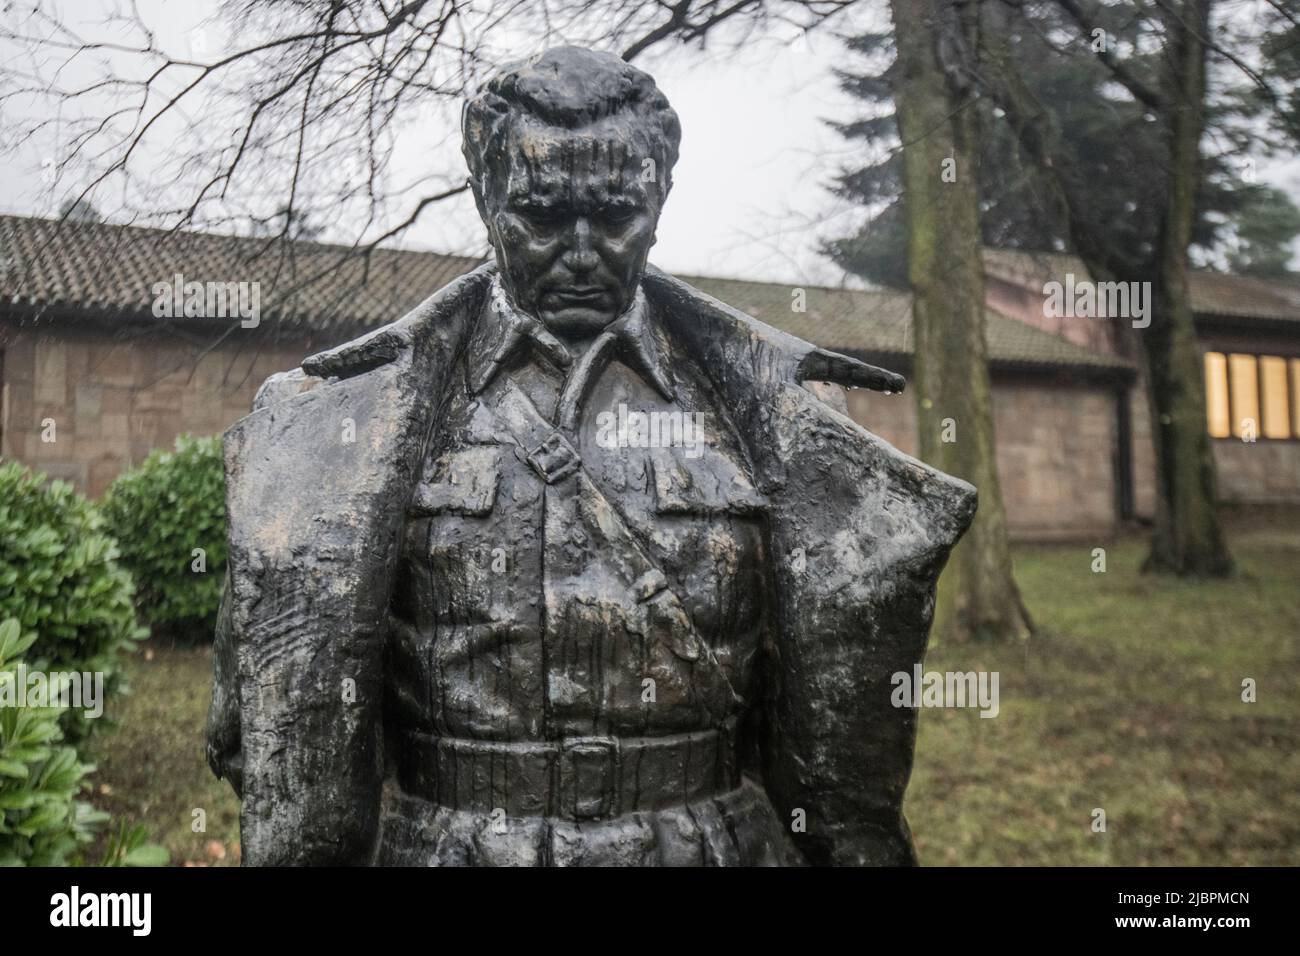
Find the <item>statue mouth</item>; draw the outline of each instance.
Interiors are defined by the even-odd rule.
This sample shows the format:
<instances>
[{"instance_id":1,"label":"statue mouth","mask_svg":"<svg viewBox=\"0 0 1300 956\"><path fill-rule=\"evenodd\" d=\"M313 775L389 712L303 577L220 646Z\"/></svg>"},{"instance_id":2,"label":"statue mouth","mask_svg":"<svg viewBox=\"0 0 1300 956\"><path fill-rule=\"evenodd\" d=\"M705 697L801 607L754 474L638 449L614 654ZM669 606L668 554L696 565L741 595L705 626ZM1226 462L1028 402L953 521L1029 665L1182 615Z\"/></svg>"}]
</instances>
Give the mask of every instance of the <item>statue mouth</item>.
<instances>
[{"instance_id":1,"label":"statue mouth","mask_svg":"<svg viewBox=\"0 0 1300 956\"><path fill-rule=\"evenodd\" d=\"M547 294L547 299L566 305L591 306L603 303L609 295L605 289L597 287L584 287L582 288L567 288L554 290Z\"/></svg>"}]
</instances>

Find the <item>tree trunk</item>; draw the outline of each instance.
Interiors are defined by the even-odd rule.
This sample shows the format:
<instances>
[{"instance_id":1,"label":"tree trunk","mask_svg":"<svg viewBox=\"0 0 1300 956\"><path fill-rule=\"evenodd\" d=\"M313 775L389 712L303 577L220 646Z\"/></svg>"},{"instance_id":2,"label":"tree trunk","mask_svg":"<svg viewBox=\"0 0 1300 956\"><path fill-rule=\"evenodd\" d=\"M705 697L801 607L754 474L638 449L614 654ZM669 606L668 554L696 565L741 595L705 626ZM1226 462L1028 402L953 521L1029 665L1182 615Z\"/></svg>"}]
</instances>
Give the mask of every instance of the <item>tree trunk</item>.
<instances>
[{"instance_id":1,"label":"tree trunk","mask_svg":"<svg viewBox=\"0 0 1300 956\"><path fill-rule=\"evenodd\" d=\"M918 407L919 448L922 459L977 486L981 502L973 525L953 553L939 586L936 632L947 639L1027 637L1032 627L1013 577L1004 510L997 476L990 386L985 338L983 269L978 218L977 131L969 84L969 52L973 46L975 5L958 6L949 0L891 0L897 52L894 98L903 151L903 179L910 282L913 291L914 375Z\"/></svg>"},{"instance_id":2,"label":"tree trunk","mask_svg":"<svg viewBox=\"0 0 1300 956\"><path fill-rule=\"evenodd\" d=\"M1226 575L1233 569L1218 517L1215 466L1207 425L1203 370L1190 301L1187 254L1196 218L1195 197L1201 173L1199 147L1204 124L1206 53L1204 38L1208 37L1210 0L1184 0L1180 9L1171 9L1166 16L1168 48L1165 98L1170 110L1168 191L1156 255L1152 325L1139 333L1146 359L1147 382L1156 455L1157 504L1156 527L1146 568L1183 574Z\"/></svg>"},{"instance_id":3,"label":"tree trunk","mask_svg":"<svg viewBox=\"0 0 1300 956\"><path fill-rule=\"evenodd\" d=\"M1126 329L1125 340L1139 339L1156 453L1156 512L1152 548L1144 568L1185 574L1224 575L1233 567L1217 515L1215 464L1206 424L1204 381L1190 303L1187 254L1195 221L1195 196L1200 175L1199 141L1204 123L1206 46L1211 0L1185 0L1180 8L1165 8L1166 57L1159 112L1168 114L1168 184L1157 200L1165 205L1157 249L1141 262L1126 261L1110 234L1111 224L1097 220L1089 203L1089 185L1077 172L1050 113L1023 82L1006 39L1010 8L994 3L982 39L989 66L989 90L1007 115L1027 156L1049 173L1050 200L1067 216L1072 244L1095 281L1152 282L1152 324L1144 330Z\"/></svg>"}]
</instances>

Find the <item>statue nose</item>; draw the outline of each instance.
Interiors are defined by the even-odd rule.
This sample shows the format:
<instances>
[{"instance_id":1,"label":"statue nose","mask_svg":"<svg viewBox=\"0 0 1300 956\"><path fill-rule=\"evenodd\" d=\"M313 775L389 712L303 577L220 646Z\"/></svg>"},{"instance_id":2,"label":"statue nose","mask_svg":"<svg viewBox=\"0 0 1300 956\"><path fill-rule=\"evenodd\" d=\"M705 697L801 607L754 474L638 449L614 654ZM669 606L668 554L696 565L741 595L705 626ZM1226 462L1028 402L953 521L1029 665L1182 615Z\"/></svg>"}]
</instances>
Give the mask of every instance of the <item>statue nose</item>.
<instances>
[{"instance_id":1,"label":"statue nose","mask_svg":"<svg viewBox=\"0 0 1300 956\"><path fill-rule=\"evenodd\" d=\"M592 241L590 224L587 218L579 217L574 222L573 228L565 258L566 265L574 272L584 273L593 270L599 262Z\"/></svg>"}]
</instances>

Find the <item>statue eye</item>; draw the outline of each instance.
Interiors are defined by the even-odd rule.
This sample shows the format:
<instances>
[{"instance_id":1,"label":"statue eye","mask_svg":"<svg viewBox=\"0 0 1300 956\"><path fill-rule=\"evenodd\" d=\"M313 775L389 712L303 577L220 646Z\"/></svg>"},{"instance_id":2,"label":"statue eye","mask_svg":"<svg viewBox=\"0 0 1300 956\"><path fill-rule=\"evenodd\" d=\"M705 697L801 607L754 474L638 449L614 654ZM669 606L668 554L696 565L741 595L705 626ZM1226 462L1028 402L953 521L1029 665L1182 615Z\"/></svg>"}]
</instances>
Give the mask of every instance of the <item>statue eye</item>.
<instances>
[{"instance_id":1,"label":"statue eye","mask_svg":"<svg viewBox=\"0 0 1300 956\"><path fill-rule=\"evenodd\" d=\"M624 225L628 223L636 217L638 211L635 207L629 206L613 206L605 209L602 213L602 219L609 224L618 225Z\"/></svg>"},{"instance_id":2,"label":"statue eye","mask_svg":"<svg viewBox=\"0 0 1300 956\"><path fill-rule=\"evenodd\" d=\"M543 206L531 206L524 208L520 211L523 217L532 225L539 228L551 228L563 223L564 215L556 208Z\"/></svg>"}]
</instances>

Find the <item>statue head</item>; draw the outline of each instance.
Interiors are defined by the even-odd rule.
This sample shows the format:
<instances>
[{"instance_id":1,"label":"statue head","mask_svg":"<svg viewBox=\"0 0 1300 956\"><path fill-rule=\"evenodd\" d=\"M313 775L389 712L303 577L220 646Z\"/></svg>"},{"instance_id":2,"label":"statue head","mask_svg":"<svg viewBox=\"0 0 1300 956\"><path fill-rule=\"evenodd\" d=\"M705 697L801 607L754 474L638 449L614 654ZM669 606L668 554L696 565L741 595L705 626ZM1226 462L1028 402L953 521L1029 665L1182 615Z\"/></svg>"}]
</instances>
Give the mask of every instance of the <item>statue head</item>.
<instances>
[{"instance_id":1,"label":"statue head","mask_svg":"<svg viewBox=\"0 0 1300 956\"><path fill-rule=\"evenodd\" d=\"M577 338L594 334L624 311L632 301L650 249L678 153L680 126L676 115L651 77L613 55L565 46L503 69L466 102L463 115L463 148L478 209L488 229L506 292L516 307L542 320L554 334Z\"/></svg>"}]
</instances>

